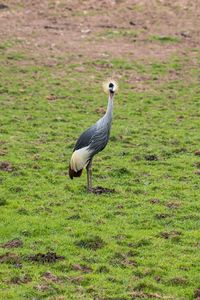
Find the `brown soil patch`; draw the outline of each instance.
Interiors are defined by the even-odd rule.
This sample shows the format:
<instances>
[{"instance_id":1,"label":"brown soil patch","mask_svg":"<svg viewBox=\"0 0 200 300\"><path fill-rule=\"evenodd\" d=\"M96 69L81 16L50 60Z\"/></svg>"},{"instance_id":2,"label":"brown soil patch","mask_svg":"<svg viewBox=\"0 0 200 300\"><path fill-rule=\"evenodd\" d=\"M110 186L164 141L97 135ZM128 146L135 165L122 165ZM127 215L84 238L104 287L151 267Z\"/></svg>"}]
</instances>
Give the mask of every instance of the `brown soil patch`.
<instances>
[{"instance_id":1,"label":"brown soil patch","mask_svg":"<svg viewBox=\"0 0 200 300\"><path fill-rule=\"evenodd\" d=\"M77 64L74 69L84 80L88 73L101 73L102 69L108 70L109 76L113 76L119 81L123 79L129 85L132 90L140 92L155 89L155 79L157 88L164 83L176 80L183 80L187 84L191 81L190 70L198 66L197 50L200 46L200 7L196 1L182 0L151 1L145 0L107 0L101 1L93 0L83 1L79 0L57 1L45 0L41 1L37 0L9 0L9 7L0 11L0 39L3 48L5 43L9 42L12 46L5 50L8 57L12 58L13 52L24 54L24 59L14 62L20 65L44 65L50 67L60 66L62 58L63 70L55 70L59 76L66 75L66 67L72 64ZM123 67L117 70L113 64L113 60L127 61L132 65L141 64L147 66L155 62L167 63L171 57L179 57L182 63L181 70L172 70L156 78L151 74L144 74L138 70L128 69ZM48 102L58 101L56 95L50 95L46 98ZM87 80L95 79L91 74ZM95 68L92 72L89 66ZM97 111L101 115L101 110Z\"/></svg>"},{"instance_id":2,"label":"brown soil patch","mask_svg":"<svg viewBox=\"0 0 200 300\"><path fill-rule=\"evenodd\" d=\"M15 264L19 264L21 261L21 257L14 253L8 253L10 252L6 253L0 256L0 263L6 263Z\"/></svg>"},{"instance_id":3,"label":"brown soil patch","mask_svg":"<svg viewBox=\"0 0 200 300\"><path fill-rule=\"evenodd\" d=\"M80 271L84 273L88 273L92 272L92 268L89 267L89 266L77 264L73 264L75 265L72 265L72 269L78 271Z\"/></svg>"},{"instance_id":4,"label":"brown soil patch","mask_svg":"<svg viewBox=\"0 0 200 300\"><path fill-rule=\"evenodd\" d=\"M84 277L83 276L79 276L77 277L67 277L67 281L68 280L73 283L76 284L80 285L79 284L84 280Z\"/></svg>"},{"instance_id":5,"label":"brown soil patch","mask_svg":"<svg viewBox=\"0 0 200 300\"><path fill-rule=\"evenodd\" d=\"M158 160L158 156L155 154L147 154L149 155L145 155L145 160L150 161L157 161Z\"/></svg>"},{"instance_id":6,"label":"brown soil patch","mask_svg":"<svg viewBox=\"0 0 200 300\"><path fill-rule=\"evenodd\" d=\"M170 209L178 209L180 207L181 203L177 201L171 201L167 203L166 206Z\"/></svg>"},{"instance_id":7,"label":"brown soil patch","mask_svg":"<svg viewBox=\"0 0 200 300\"><path fill-rule=\"evenodd\" d=\"M100 115L101 115L101 116L105 114L106 110L104 107L100 107L96 109L95 112Z\"/></svg>"},{"instance_id":8,"label":"brown soil patch","mask_svg":"<svg viewBox=\"0 0 200 300\"><path fill-rule=\"evenodd\" d=\"M12 165L10 164L12 163L6 162L1 162L0 165L0 170L8 172L12 172L14 170Z\"/></svg>"},{"instance_id":9,"label":"brown soil patch","mask_svg":"<svg viewBox=\"0 0 200 300\"><path fill-rule=\"evenodd\" d=\"M0 152L0 156L3 156L7 154L7 151L6 150L2 150L1 148Z\"/></svg>"},{"instance_id":10,"label":"brown soil patch","mask_svg":"<svg viewBox=\"0 0 200 300\"><path fill-rule=\"evenodd\" d=\"M161 219L164 219L170 216L169 214L165 213L159 213L161 214L157 214L156 213L155 218L159 220Z\"/></svg>"},{"instance_id":11,"label":"brown soil patch","mask_svg":"<svg viewBox=\"0 0 200 300\"><path fill-rule=\"evenodd\" d=\"M27 258L29 261L43 263L53 263L59 260L65 259L64 258L64 256L58 256L56 253L52 252L48 252L44 254L40 253L39 253L32 255L28 256L28 258Z\"/></svg>"},{"instance_id":12,"label":"brown soil patch","mask_svg":"<svg viewBox=\"0 0 200 300\"><path fill-rule=\"evenodd\" d=\"M200 169L196 171L195 172L196 175L200 175Z\"/></svg>"},{"instance_id":13,"label":"brown soil patch","mask_svg":"<svg viewBox=\"0 0 200 300\"><path fill-rule=\"evenodd\" d=\"M9 241L2 245L0 246L3 248L15 248L22 247L23 245L23 244L22 240L18 239L14 239L10 241Z\"/></svg>"},{"instance_id":14,"label":"brown soil patch","mask_svg":"<svg viewBox=\"0 0 200 300\"><path fill-rule=\"evenodd\" d=\"M200 288L199 288L195 291L194 295L194 299L199 300L200 300Z\"/></svg>"},{"instance_id":15,"label":"brown soil patch","mask_svg":"<svg viewBox=\"0 0 200 300\"><path fill-rule=\"evenodd\" d=\"M7 9L10 8L6 5L1 3L0 5L0 9Z\"/></svg>"},{"instance_id":16,"label":"brown soil patch","mask_svg":"<svg viewBox=\"0 0 200 300\"><path fill-rule=\"evenodd\" d=\"M174 1L170 0L164 1L130 0L121 1L111 0L100 1L92 0L87 1L75 0L70 0L66 2L65 0L55 1L45 0L41 1L37 0L19 0L21 1L9 0L9 7L3 4L0 14L1 29L0 30L0 37L1 41L10 39L19 41L16 48L27 52L40 62L53 64L56 63L56 58L64 55L69 62L74 61L86 61L89 59L97 59L119 57L123 58L128 57L135 60L142 59L147 61L151 58L164 60L172 54L177 52L181 54L188 49L197 48L200 43L199 37L200 23L200 8L197 1L181 0ZM169 37L175 37L180 40L176 43L171 43L153 42L151 36Z\"/></svg>"},{"instance_id":17,"label":"brown soil patch","mask_svg":"<svg viewBox=\"0 0 200 300\"><path fill-rule=\"evenodd\" d=\"M198 151L195 151L195 155L200 156L200 150L196 150Z\"/></svg>"},{"instance_id":18,"label":"brown soil patch","mask_svg":"<svg viewBox=\"0 0 200 300\"><path fill-rule=\"evenodd\" d=\"M81 248L83 248L95 250L103 248L105 246L105 242L103 241L101 237L97 236L93 236L93 237L86 238L76 242L75 245Z\"/></svg>"},{"instance_id":19,"label":"brown soil patch","mask_svg":"<svg viewBox=\"0 0 200 300\"><path fill-rule=\"evenodd\" d=\"M35 285L35 289L41 292L48 291L50 287L49 286L48 284L40 284L36 286Z\"/></svg>"},{"instance_id":20,"label":"brown soil patch","mask_svg":"<svg viewBox=\"0 0 200 300\"><path fill-rule=\"evenodd\" d=\"M31 280L31 277L27 274L21 277L16 277L18 276L13 277L10 281L10 283L15 284L25 284L31 282L32 278Z\"/></svg>"},{"instance_id":21,"label":"brown soil patch","mask_svg":"<svg viewBox=\"0 0 200 300\"><path fill-rule=\"evenodd\" d=\"M151 204L160 204L160 200L156 198L151 199L149 200Z\"/></svg>"},{"instance_id":22,"label":"brown soil patch","mask_svg":"<svg viewBox=\"0 0 200 300\"><path fill-rule=\"evenodd\" d=\"M113 189L104 188L100 186L97 187L93 188L92 188L90 192L98 195L99 194L106 194L115 193L115 190Z\"/></svg>"},{"instance_id":23,"label":"brown soil patch","mask_svg":"<svg viewBox=\"0 0 200 300\"><path fill-rule=\"evenodd\" d=\"M165 300L169 299L173 299L175 298L159 295L161 294L155 293L146 293L142 291L135 291L131 293L131 299L167 299Z\"/></svg>"},{"instance_id":24,"label":"brown soil patch","mask_svg":"<svg viewBox=\"0 0 200 300\"><path fill-rule=\"evenodd\" d=\"M43 274L43 278L48 281L53 282L59 282L60 281L59 277L58 277L49 271L47 271Z\"/></svg>"},{"instance_id":25,"label":"brown soil patch","mask_svg":"<svg viewBox=\"0 0 200 300\"><path fill-rule=\"evenodd\" d=\"M135 267L137 266L137 262L132 258L131 258L129 254L115 253L114 257L111 259L110 263L113 265L115 265L123 267Z\"/></svg>"},{"instance_id":26,"label":"brown soil patch","mask_svg":"<svg viewBox=\"0 0 200 300\"><path fill-rule=\"evenodd\" d=\"M172 279L171 280L170 282L175 285L179 285L184 286L188 284L188 280L184 278L180 277L176 277Z\"/></svg>"},{"instance_id":27,"label":"brown soil patch","mask_svg":"<svg viewBox=\"0 0 200 300\"><path fill-rule=\"evenodd\" d=\"M165 239L175 238L181 236L181 232L177 231L171 231L169 232L161 232L160 235L162 237Z\"/></svg>"}]
</instances>

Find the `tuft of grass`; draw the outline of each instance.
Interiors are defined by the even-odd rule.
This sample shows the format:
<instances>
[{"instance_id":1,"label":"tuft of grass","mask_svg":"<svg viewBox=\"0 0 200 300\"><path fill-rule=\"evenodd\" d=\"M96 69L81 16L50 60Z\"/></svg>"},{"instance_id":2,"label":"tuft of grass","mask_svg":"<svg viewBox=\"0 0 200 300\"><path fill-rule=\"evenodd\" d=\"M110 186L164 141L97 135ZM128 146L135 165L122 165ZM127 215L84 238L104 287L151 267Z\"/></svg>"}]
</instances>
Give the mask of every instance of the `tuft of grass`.
<instances>
[{"instance_id":1,"label":"tuft of grass","mask_svg":"<svg viewBox=\"0 0 200 300\"><path fill-rule=\"evenodd\" d=\"M7 200L3 198L0 198L0 206L3 206L7 204Z\"/></svg>"},{"instance_id":2,"label":"tuft of grass","mask_svg":"<svg viewBox=\"0 0 200 300\"><path fill-rule=\"evenodd\" d=\"M101 248L104 247L105 243L102 238L98 236L94 236L94 237L85 238L85 239L78 241L74 244L76 244L76 246L83 248L87 248L92 250L96 250Z\"/></svg>"},{"instance_id":3,"label":"tuft of grass","mask_svg":"<svg viewBox=\"0 0 200 300\"><path fill-rule=\"evenodd\" d=\"M7 55L7 59L9 60L13 60L17 61L24 60L25 59L25 55L23 53L19 52L11 52Z\"/></svg>"},{"instance_id":4,"label":"tuft of grass","mask_svg":"<svg viewBox=\"0 0 200 300\"><path fill-rule=\"evenodd\" d=\"M153 41L158 41L162 43L176 43L180 42L180 38L179 38L175 36L166 36L152 35L151 37L150 35L150 40Z\"/></svg>"},{"instance_id":5,"label":"tuft of grass","mask_svg":"<svg viewBox=\"0 0 200 300\"><path fill-rule=\"evenodd\" d=\"M13 44L11 43L13 42L7 41L0 43L0 51L5 50L11 48Z\"/></svg>"},{"instance_id":6,"label":"tuft of grass","mask_svg":"<svg viewBox=\"0 0 200 300\"><path fill-rule=\"evenodd\" d=\"M134 37L134 38L138 36L138 32L136 30L130 29L109 29L105 31L104 31L102 35L105 37L112 39L112 38L121 37L130 37L128 38Z\"/></svg>"}]
</instances>

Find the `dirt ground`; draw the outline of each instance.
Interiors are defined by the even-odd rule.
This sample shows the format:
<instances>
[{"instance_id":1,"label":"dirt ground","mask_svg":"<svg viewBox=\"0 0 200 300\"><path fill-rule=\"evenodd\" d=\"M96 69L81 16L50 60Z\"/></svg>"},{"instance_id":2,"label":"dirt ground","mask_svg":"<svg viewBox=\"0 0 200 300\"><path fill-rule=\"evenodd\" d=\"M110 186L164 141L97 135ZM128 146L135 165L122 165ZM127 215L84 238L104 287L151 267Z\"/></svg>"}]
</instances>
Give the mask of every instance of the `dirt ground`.
<instances>
[{"instance_id":1,"label":"dirt ground","mask_svg":"<svg viewBox=\"0 0 200 300\"><path fill-rule=\"evenodd\" d=\"M104 0L100 1L94 0L83 1L79 0L58 1L48 0L9 0L1 3L0 12L0 38L1 42L8 40L18 41L16 50L23 50L42 63L54 64L57 58L65 56L67 61L73 62L83 62L92 59L126 58L137 60L144 60L154 59L165 60L172 54L176 52L179 56L200 46L200 4L199 0L195 0L191 1L187 0L123 0ZM180 41L177 43L161 43L151 41L154 36L159 36L161 39L167 37L172 37Z\"/></svg>"}]
</instances>

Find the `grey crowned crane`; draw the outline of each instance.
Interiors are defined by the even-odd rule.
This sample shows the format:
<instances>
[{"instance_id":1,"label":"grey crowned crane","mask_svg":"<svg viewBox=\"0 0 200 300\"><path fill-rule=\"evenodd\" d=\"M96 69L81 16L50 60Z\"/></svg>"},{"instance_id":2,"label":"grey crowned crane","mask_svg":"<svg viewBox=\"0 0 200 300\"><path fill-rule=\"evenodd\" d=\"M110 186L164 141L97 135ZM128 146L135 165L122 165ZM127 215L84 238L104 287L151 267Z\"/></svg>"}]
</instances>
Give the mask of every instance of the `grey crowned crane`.
<instances>
[{"instance_id":1,"label":"grey crowned crane","mask_svg":"<svg viewBox=\"0 0 200 300\"><path fill-rule=\"evenodd\" d=\"M82 173L84 167L86 167L87 173L87 186L88 192L92 192L92 160L94 156L105 148L107 144L109 139L112 120L113 106L113 102L116 90L117 90L117 84L113 79L104 84L104 90L108 92L109 94L107 108L105 115L100 119L96 123L81 134L76 143L73 151L69 165L69 176L72 180L74 176L75 177L80 177Z\"/></svg>"}]
</instances>

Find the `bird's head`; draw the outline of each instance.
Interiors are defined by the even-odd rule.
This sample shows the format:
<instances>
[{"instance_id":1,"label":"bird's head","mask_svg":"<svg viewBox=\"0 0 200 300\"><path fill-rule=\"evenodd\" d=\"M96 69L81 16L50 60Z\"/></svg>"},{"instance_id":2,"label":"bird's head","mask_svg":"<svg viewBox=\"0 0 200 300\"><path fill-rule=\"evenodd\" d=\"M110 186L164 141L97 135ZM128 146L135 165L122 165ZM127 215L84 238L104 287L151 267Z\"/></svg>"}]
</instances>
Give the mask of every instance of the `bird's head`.
<instances>
[{"instance_id":1,"label":"bird's head","mask_svg":"<svg viewBox=\"0 0 200 300\"><path fill-rule=\"evenodd\" d=\"M115 87L113 83L111 81L109 84L109 92L113 94L115 91Z\"/></svg>"},{"instance_id":2,"label":"bird's head","mask_svg":"<svg viewBox=\"0 0 200 300\"><path fill-rule=\"evenodd\" d=\"M105 92L110 94L112 96L116 93L118 89L118 85L116 81L114 80L109 80L105 82L104 81L103 88Z\"/></svg>"}]
</instances>

